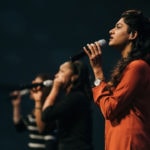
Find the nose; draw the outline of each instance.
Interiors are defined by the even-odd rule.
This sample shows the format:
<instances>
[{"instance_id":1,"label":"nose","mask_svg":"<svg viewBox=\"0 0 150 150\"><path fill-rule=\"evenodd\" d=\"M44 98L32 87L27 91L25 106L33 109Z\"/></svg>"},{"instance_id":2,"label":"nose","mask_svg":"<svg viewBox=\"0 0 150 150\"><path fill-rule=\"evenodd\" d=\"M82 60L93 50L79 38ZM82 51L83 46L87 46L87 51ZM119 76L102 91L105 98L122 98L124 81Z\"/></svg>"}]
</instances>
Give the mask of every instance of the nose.
<instances>
[{"instance_id":1,"label":"nose","mask_svg":"<svg viewBox=\"0 0 150 150\"><path fill-rule=\"evenodd\" d=\"M113 34L114 30L114 28L113 28L109 30L109 34Z\"/></svg>"},{"instance_id":2,"label":"nose","mask_svg":"<svg viewBox=\"0 0 150 150\"><path fill-rule=\"evenodd\" d=\"M55 79L58 75L58 74L57 72L54 76Z\"/></svg>"}]
</instances>

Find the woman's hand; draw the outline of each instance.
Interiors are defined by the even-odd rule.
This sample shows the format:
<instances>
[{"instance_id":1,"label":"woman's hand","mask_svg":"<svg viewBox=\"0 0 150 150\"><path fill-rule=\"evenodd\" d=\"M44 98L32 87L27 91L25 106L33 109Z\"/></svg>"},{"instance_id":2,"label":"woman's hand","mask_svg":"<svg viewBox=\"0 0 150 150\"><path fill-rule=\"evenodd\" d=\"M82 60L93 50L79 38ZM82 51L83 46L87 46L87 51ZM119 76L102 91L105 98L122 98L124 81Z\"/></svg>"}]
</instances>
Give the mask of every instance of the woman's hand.
<instances>
[{"instance_id":1,"label":"woman's hand","mask_svg":"<svg viewBox=\"0 0 150 150\"><path fill-rule=\"evenodd\" d=\"M100 46L98 42L94 42L94 43L89 44L88 43L86 47L83 47L83 49L87 55L89 59L91 67L92 67L93 72L95 76L95 78L98 78L104 80L104 77L102 67L102 51Z\"/></svg>"},{"instance_id":2,"label":"woman's hand","mask_svg":"<svg viewBox=\"0 0 150 150\"><path fill-rule=\"evenodd\" d=\"M10 93L10 97L11 96L16 98L11 99L13 100L11 101L13 106L16 107L14 106L19 106L21 102L21 96L19 91L14 91Z\"/></svg>"},{"instance_id":3,"label":"woman's hand","mask_svg":"<svg viewBox=\"0 0 150 150\"><path fill-rule=\"evenodd\" d=\"M94 42L96 43L87 44L87 46L82 48L84 49L84 50L87 55L88 55L90 62L92 68L99 67L101 67L101 58L102 52L98 42Z\"/></svg>"}]
</instances>

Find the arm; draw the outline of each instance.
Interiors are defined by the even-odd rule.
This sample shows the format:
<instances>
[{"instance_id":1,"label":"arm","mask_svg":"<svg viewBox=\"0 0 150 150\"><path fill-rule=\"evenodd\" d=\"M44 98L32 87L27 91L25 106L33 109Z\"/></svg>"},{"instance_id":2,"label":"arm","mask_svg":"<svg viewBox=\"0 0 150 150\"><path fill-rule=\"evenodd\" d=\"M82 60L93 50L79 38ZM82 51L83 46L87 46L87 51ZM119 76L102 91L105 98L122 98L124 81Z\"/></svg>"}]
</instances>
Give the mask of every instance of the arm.
<instances>
[{"instance_id":1,"label":"arm","mask_svg":"<svg viewBox=\"0 0 150 150\"><path fill-rule=\"evenodd\" d=\"M42 97L42 93L43 95L42 91L32 92L31 90L32 97L35 103L34 104L34 113L36 122L38 129L38 130L41 134L45 129L45 125L46 126L44 122L43 122L41 118L42 108L42 102L41 104Z\"/></svg>"},{"instance_id":2,"label":"arm","mask_svg":"<svg viewBox=\"0 0 150 150\"><path fill-rule=\"evenodd\" d=\"M17 97L10 102L12 102L13 110L13 120L14 124L18 124L20 122L21 118L21 110L20 106L21 100L21 96L20 96L18 91L13 91L15 92L11 93L12 96L16 96Z\"/></svg>"},{"instance_id":3,"label":"arm","mask_svg":"<svg viewBox=\"0 0 150 150\"><path fill-rule=\"evenodd\" d=\"M100 108L105 118L108 119L112 120L116 118L114 117L121 117L118 115L123 115L129 111L132 102L135 97L136 93L140 93L139 86L143 80L143 76L141 76L143 70L143 66L140 65L144 63L140 61L139 64L136 60L131 66L130 64L126 70L125 70L121 81L115 89L112 89L112 92L104 90L107 84L104 80L104 76L102 66L101 58L102 52L100 46L99 46L96 41L95 43L86 45L89 48L84 48L85 53L88 55L89 59L95 78L98 78L104 81L102 82L101 82L100 86L93 88L93 92L94 100Z\"/></svg>"},{"instance_id":4,"label":"arm","mask_svg":"<svg viewBox=\"0 0 150 150\"><path fill-rule=\"evenodd\" d=\"M13 99L12 98L11 104L12 102L13 110L13 119L14 125L16 129L16 131L21 132L26 130L26 126L24 120L22 118L21 113L21 109L20 105L21 103L21 97L19 91L15 91L11 93L11 96L15 96L17 98Z\"/></svg>"},{"instance_id":5,"label":"arm","mask_svg":"<svg viewBox=\"0 0 150 150\"><path fill-rule=\"evenodd\" d=\"M106 119L114 120L117 117L122 115L128 111L132 106L134 102L138 97L137 95L140 93L141 93L144 81L144 77L143 73L145 72L144 69L145 69L147 65L141 61L135 61L133 62L127 66L126 70L125 70L122 78L121 81L116 88L112 90L112 94L108 91L103 91L104 87L105 89L106 83L104 82L102 82L100 86L93 89L94 99L95 103L100 107L103 114Z\"/></svg>"},{"instance_id":6,"label":"arm","mask_svg":"<svg viewBox=\"0 0 150 150\"><path fill-rule=\"evenodd\" d=\"M45 122L47 122L55 120L62 118L69 117L71 117L73 113L79 112L80 108L83 109L84 109L85 105L87 102L87 97L85 97L83 93L79 92L75 91L77 92L72 92L67 95L63 96L61 94L60 99L57 99L57 102L53 105L47 107L43 110L42 117Z\"/></svg>"},{"instance_id":7,"label":"arm","mask_svg":"<svg viewBox=\"0 0 150 150\"><path fill-rule=\"evenodd\" d=\"M59 94L60 92L60 87L62 87L58 85L61 85L55 81L54 80L53 86L50 93L46 99L42 109L43 110L42 115L42 119L45 123L46 122L52 121L56 119L52 119L51 121L51 117L49 116L51 113L53 106L56 102Z\"/></svg>"},{"instance_id":8,"label":"arm","mask_svg":"<svg viewBox=\"0 0 150 150\"><path fill-rule=\"evenodd\" d=\"M66 117L66 116L71 114L77 106L78 102L80 103L80 99L82 101L80 97L78 97L75 95L72 96L72 94L73 92L68 93L67 91L70 87L66 89L65 87L66 85L65 81L62 75L57 75L53 82L53 85L51 91L46 100L43 106L43 110L42 117L43 121L47 122L50 121L55 120L62 117Z\"/></svg>"},{"instance_id":9,"label":"arm","mask_svg":"<svg viewBox=\"0 0 150 150\"><path fill-rule=\"evenodd\" d=\"M57 78L53 81L53 85L51 91L46 99L45 104L44 102L43 109L42 107L43 113L42 118L46 118L45 117L45 114L48 114L44 112L48 111L47 110L47 108L51 107L55 104L58 97L62 89L63 81L62 83L61 79ZM46 119L43 119L44 120Z\"/></svg>"},{"instance_id":10,"label":"arm","mask_svg":"<svg viewBox=\"0 0 150 150\"><path fill-rule=\"evenodd\" d=\"M43 132L45 128L45 124L42 120L41 117L42 119L42 114L41 116L42 112L42 106L40 101L35 101L35 115L34 113L35 117L37 126L40 133L42 133Z\"/></svg>"},{"instance_id":11,"label":"arm","mask_svg":"<svg viewBox=\"0 0 150 150\"><path fill-rule=\"evenodd\" d=\"M59 94L59 90L60 90L58 86L53 85L53 86L50 93L46 99L45 103L44 104L42 109L45 110L47 107L52 106L53 106Z\"/></svg>"}]
</instances>

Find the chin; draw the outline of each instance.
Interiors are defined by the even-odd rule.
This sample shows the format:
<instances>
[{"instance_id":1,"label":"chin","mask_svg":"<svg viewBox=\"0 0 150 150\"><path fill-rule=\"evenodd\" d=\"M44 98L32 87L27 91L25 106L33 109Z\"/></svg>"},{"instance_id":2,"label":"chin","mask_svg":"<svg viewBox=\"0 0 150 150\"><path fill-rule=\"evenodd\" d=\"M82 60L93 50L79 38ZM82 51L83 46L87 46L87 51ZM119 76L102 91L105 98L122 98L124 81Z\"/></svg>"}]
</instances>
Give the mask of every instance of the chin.
<instances>
[{"instance_id":1,"label":"chin","mask_svg":"<svg viewBox=\"0 0 150 150\"><path fill-rule=\"evenodd\" d=\"M118 46L113 43L109 42L109 44L108 44L110 47L117 48L117 47Z\"/></svg>"},{"instance_id":2,"label":"chin","mask_svg":"<svg viewBox=\"0 0 150 150\"><path fill-rule=\"evenodd\" d=\"M113 46L113 42L109 41L108 45L111 46Z\"/></svg>"},{"instance_id":3,"label":"chin","mask_svg":"<svg viewBox=\"0 0 150 150\"><path fill-rule=\"evenodd\" d=\"M114 40L110 40L108 44L108 45L113 47L116 46L115 42L112 41Z\"/></svg>"}]
</instances>

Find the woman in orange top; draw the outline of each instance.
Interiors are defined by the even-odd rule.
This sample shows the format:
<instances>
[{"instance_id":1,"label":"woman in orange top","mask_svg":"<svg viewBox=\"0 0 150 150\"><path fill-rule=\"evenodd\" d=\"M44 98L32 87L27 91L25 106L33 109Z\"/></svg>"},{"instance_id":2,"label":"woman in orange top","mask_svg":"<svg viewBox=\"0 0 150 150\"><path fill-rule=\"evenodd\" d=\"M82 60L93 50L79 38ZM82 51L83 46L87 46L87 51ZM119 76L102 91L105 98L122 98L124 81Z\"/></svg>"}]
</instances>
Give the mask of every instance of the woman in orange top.
<instances>
[{"instance_id":1,"label":"woman in orange top","mask_svg":"<svg viewBox=\"0 0 150 150\"><path fill-rule=\"evenodd\" d=\"M98 42L92 43L83 48L85 52L88 56L96 81L96 87L93 87L94 101L99 107L105 119L105 150L150 150L150 20L141 13L143 12L136 10L128 10L123 12L120 18L116 24L114 28L109 31L110 36L109 45L119 50L122 57L114 69L112 73L110 81L106 83L102 66L102 58L101 60L102 53L101 48Z\"/></svg>"}]
</instances>

